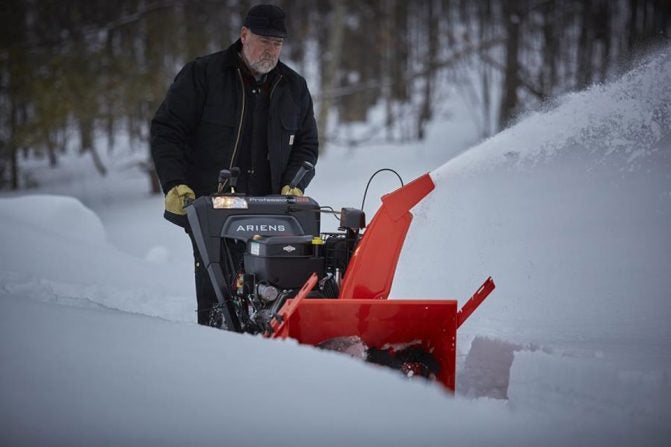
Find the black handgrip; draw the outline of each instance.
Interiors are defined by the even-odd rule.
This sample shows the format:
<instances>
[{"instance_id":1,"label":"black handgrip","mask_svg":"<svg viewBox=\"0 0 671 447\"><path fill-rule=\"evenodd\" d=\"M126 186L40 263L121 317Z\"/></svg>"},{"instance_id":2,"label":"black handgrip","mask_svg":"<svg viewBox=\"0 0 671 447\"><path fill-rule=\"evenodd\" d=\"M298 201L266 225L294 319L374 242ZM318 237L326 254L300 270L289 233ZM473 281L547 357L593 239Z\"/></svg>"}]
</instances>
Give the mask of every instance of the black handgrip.
<instances>
[{"instance_id":1,"label":"black handgrip","mask_svg":"<svg viewBox=\"0 0 671 447\"><path fill-rule=\"evenodd\" d=\"M230 169L231 175L231 177L229 183L232 190L237 186L237 180L240 174L240 168L238 167L233 167Z\"/></svg>"},{"instance_id":2,"label":"black handgrip","mask_svg":"<svg viewBox=\"0 0 671 447\"><path fill-rule=\"evenodd\" d=\"M240 174L240 169L237 167L233 167L229 170L223 169L219 172L218 181L218 193L223 193L226 186L228 183L230 191L235 192L235 188L237 184L237 180Z\"/></svg>"},{"instance_id":3,"label":"black handgrip","mask_svg":"<svg viewBox=\"0 0 671 447\"><path fill-rule=\"evenodd\" d=\"M231 176L231 171L226 169L222 169L219 173L218 180L219 183L225 183Z\"/></svg>"},{"instance_id":4,"label":"black handgrip","mask_svg":"<svg viewBox=\"0 0 671 447\"><path fill-rule=\"evenodd\" d=\"M303 163L289 185L291 188L295 188L298 184L303 179L306 174L314 169L314 165L308 161L304 161Z\"/></svg>"},{"instance_id":5,"label":"black handgrip","mask_svg":"<svg viewBox=\"0 0 671 447\"><path fill-rule=\"evenodd\" d=\"M192 203L196 200L192 198L187 196L188 197L184 197L182 201L183 207L184 208L192 204Z\"/></svg>"},{"instance_id":6,"label":"black handgrip","mask_svg":"<svg viewBox=\"0 0 671 447\"><path fill-rule=\"evenodd\" d=\"M231 176L231 172L229 170L223 169L219 172L218 181L218 187L217 192L220 194L224 192L224 189L229 180Z\"/></svg>"}]
</instances>

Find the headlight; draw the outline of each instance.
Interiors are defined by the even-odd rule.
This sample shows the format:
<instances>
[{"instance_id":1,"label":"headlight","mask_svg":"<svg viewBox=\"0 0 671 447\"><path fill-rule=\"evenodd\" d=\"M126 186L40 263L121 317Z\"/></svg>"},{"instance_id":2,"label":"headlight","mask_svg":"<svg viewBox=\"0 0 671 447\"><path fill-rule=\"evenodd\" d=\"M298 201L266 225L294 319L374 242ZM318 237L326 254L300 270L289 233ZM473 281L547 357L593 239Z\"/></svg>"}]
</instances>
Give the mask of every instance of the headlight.
<instances>
[{"instance_id":1,"label":"headlight","mask_svg":"<svg viewBox=\"0 0 671 447\"><path fill-rule=\"evenodd\" d=\"M245 198L232 196L217 196L212 199L213 207L215 209L248 209L248 204Z\"/></svg>"}]
</instances>

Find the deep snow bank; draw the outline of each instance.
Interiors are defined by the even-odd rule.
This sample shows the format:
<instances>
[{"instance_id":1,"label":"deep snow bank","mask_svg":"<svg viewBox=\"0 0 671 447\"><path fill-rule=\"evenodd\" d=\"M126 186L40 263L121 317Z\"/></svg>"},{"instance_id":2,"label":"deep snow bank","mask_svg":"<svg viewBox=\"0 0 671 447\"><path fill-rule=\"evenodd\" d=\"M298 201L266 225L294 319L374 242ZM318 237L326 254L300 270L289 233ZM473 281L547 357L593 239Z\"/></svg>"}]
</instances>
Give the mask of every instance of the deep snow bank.
<instances>
[{"instance_id":1,"label":"deep snow bank","mask_svg":"<svg viewBox=\"0 0 671 447\"><path fill-rule=\"evenodd\" d=\"M602 445L638 445L642 432L619 424L624 413L617 411L618 419L606 419L598 412L589 415L583 408L554 407L555 413L536 412L539 402L529 400L535 406L511 408L501 400L453 398L420 381L408 382L396 373L333 353L296 345L290 341L274 341L137 315L35 302L21 297L0 298L0 350L3 360L0 370L3 398L0 404L0 440L3 444L70 445L106 444L117 445L222 445L325 446L492 445L509 446L532 445L564 445L574 439L589 440ZM646 426L645 440L661 434L659 425Z\"/></svg>"},{"instance_id":2,"label":"deep snow bank","mask_svg":"<svg viewBox=\"0 0 671 447\"><path fill-rule=\"evenodd\" d=\"M183 296L168 279L172 272L149 259L143 259L123 253L107 242L103 225L96 214L72 197L35 195L15 198L0 198L0 232L3 236L0 263L0 294L27 296L32 299L82 306L101 306L176 320L192 320L193 306L189 295ZM190 281L187 290L191 288Z\"/></svg>"}]
</instances>

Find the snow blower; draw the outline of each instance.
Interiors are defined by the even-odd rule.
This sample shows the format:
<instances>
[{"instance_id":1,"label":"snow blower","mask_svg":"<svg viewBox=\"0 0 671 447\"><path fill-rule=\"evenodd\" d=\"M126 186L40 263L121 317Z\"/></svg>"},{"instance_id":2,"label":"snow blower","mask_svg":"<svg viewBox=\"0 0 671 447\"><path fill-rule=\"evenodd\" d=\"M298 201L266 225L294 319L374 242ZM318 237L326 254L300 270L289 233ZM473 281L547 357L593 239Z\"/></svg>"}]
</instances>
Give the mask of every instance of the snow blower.
<instances>
[{"instance_id":1,"label":"snow blower","mask_svg":"<svg viewBox=\"0 0 671 447\"><path fill-rule=\"evenodd\" d=\"M435 188L429 173L382 197L382 204L367 227L362 209L344 208L339 213L339 232L323 234L320 230L321 213L336 213L307 196L249 196L235 192L238 169L220 171L218 193L200 197L186 207L189 226L219 301L210 314L210 325L231 331L265 335L274 338L292 338L302 343L339 351L400 370L407 376L434 379L451 391L455 389L456 352L456 331L495 287L493 280L489 277L460 310L456 300L388 299L400 252L412 220L411 209ZM290 184L293 188L312 167L306 161Z\"/></svg>"}]
</instances>

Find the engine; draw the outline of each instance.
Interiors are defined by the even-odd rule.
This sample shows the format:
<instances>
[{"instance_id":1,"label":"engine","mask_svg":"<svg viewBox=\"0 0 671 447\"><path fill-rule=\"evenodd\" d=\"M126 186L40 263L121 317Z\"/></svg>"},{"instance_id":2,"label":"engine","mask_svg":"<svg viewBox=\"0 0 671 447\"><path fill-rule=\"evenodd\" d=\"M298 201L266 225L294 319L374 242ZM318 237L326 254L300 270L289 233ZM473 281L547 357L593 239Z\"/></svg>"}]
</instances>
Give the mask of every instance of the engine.
<instances>
[{"instance_id":1,"label":"engine","mask_svg":"<svg viewBox=\"0 0 671 447\"><path fill-rule=\"evenodd\" d=\"M233 192L220 193L199 198L186 208L189 226L213 285L219 302L210 316L210 325L240 332L270 333L270 324L285 301L295 295L313 272L319 277L318 285L308 297L323 298L338 298L341 278L344 274L365 222L364 212L347 207L340 211L340 227L338 233L320 233L320 222L322 211L318 203L309 197L279 196L256 197L237 194Z\"/></svg>"}]
</instances>

